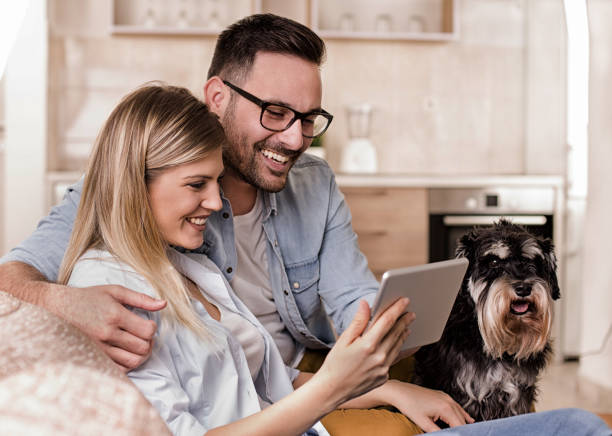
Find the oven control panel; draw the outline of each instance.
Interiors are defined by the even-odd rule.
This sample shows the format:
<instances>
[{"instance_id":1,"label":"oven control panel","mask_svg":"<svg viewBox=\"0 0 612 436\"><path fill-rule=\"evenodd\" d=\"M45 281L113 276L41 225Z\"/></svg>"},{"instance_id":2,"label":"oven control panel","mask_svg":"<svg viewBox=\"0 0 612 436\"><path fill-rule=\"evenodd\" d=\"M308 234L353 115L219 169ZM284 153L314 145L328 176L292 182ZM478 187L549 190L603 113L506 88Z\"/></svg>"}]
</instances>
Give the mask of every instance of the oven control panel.
<instances>
[{"instance_id":1,"label":"oven control panel","mask_svg":"<svg viewBox=\"0 0 612 436\"><path fill-rule=\"evenodd\" d=\"M429 192L429 212L438 214L451 213L481 213L485 214L492 213L498 214L502 213L513 214L519 213L540 214L553 214L555 207L555 188L543 187L512 187L470 188L432 188Z\"/></svg>"}]
</instances>

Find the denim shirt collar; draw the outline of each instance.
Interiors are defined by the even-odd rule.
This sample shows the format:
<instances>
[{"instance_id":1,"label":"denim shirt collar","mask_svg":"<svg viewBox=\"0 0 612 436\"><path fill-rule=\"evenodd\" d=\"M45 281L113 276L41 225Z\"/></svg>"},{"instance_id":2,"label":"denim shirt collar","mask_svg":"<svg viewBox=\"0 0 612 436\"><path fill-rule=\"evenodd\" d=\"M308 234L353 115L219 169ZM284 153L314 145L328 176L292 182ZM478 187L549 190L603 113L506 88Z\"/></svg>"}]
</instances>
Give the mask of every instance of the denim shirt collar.
<instances>
[{"instance_id":1,"label":"denim shirt collar","mask_svg":"<svg viewBox=\"0 0 612 436\"><path fill-rule=\"evenodd\" d=\"M263 205L263 210L262 221L264 222L268 220L271 215L275 216L278 212L277 205L277 194L269 192L262 191Z\"/></svg>"}]
</instances>

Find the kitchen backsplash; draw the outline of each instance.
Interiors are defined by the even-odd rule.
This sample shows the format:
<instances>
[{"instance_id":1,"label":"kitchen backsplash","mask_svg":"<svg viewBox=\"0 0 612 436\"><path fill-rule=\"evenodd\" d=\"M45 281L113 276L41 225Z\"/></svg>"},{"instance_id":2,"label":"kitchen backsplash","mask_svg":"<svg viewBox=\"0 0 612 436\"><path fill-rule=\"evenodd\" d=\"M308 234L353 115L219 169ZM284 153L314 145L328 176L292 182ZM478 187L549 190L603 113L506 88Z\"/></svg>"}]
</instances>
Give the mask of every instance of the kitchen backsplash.
<instances>
[{"instance_id":1,"label":"kitchen backsplash","mask_svg":"<svg viewBox=\"0 0 612 436\"><path fill-rule=\"evenodd\" d=\"M457 42L442 42L327 40L328 56L322 71L324 86L323 106L335 115L334 123L324 138L330 163L338 169L343 145L348 141L345 106L352 103L367 102L374 106L371 138L377 150L380 172L433 175L464 174L563 174L565 162L565 36L562 0L462 0L459 4L460 35ZM161 80L186 86L199 96L214 47L214 36L115 36L108 31L111 11L110 3L97 0L51 0L49 7L50 26L49 135L50 141L49 166L51 170L77 170L81 168L101 124L122 95L146 81Z\"/></svg>"}]
</instances>

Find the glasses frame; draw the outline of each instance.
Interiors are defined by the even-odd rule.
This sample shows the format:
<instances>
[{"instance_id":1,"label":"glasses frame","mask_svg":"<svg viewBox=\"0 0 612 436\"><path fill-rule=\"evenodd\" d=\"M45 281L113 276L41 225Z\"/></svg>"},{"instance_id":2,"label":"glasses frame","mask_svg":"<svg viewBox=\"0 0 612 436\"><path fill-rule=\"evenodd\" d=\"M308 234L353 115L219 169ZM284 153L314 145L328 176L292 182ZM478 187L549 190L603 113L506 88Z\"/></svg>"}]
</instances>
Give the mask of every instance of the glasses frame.
<instances>
[{"instance_id":1,"label":"glasses frame","mask_svg":"<svg viewBox=\"0 0 612 436\"><path fill-rule=\"evenodd\" d=\"M320 115L327 119L327 124L323 130L316 135L312 136L302 133L303 137L311 139L316 138L324 134L329 127L333 119L333 115L322 109L310 111L305 113L296 110L284 104L268 102L260 99L252 94L223 79L223 83L243 97L261 108L260 119L260 125L267 130L275 132L280 132L285 131L291 127L297 119L301 121L312 115ZM263 125L263 118L265 110L270 106L275 106L282 107L291 111L294 115L293 117L283 129L272 129Z\"/></svg>"}]
</instances>

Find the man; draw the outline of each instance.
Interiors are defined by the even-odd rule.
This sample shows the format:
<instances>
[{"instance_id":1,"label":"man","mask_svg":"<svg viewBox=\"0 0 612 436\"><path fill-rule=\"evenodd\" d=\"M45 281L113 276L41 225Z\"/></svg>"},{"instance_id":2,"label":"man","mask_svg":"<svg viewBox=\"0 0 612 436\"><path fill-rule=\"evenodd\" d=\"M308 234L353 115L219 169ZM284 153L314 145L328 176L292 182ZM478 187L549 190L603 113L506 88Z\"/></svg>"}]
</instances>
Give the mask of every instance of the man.
<instances>
[{"instance_id":1,"label":"man","mask_svg":"<svg viewBox=\"0 0 612 436\"><path fill-rule=\"evenodd\" d=\"M223 209L208 219L201 252L205 253L219 266L238 294L272 334L286 362L295 366L305 348L327 348L335 341L327 317L339 333L347 326L363 297L371 302L378 285L367 266L367 261L358 248L348 208L335 182L333 173L325 162L302 154L314 138L324 133L333 117L321 108L322 89L319 68L324 55L324 44L319 37L303 25L272 15L256 15L237 22L220 35L204 89L205 101L220 118L230 142L224 154L226 174L223 180ZM69 189L63 202L41 221L35 233L1 260L0 279L4 290L22 299L42 306L80 328L97 342L118 365L130 370L145 361L150 351L156 326L125 309L124 305L150 310L161 310L166 304L118 286L101 286L76 290L53 283L69 238L82 187L81 182ZM462 409L446 395L396 381L391 381L380 388L381 404L391 403L427 431L438 429L433 421L441 419L452 425L461 425L469 420ZM354 422L366 422L384 434L408 434L418 430L404 416L384 410L373 410L350 416ZM324 423L346 432L342 415L336 415Z\"/></svg>"}]
</instances>

